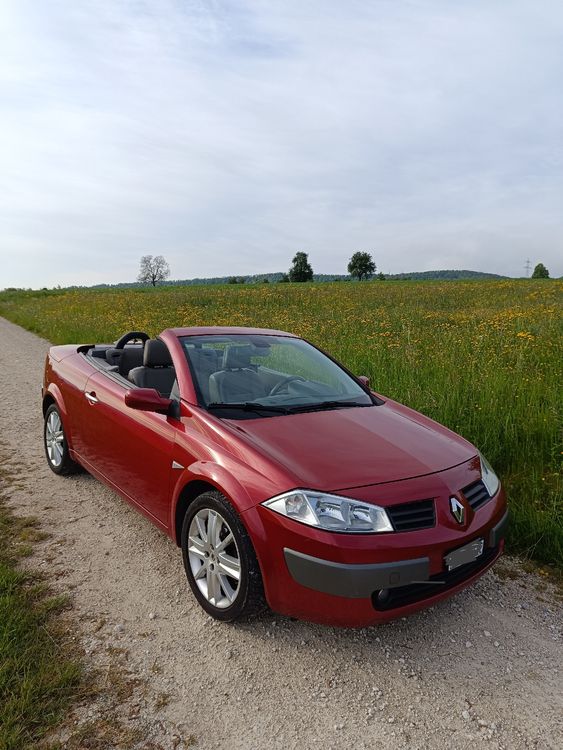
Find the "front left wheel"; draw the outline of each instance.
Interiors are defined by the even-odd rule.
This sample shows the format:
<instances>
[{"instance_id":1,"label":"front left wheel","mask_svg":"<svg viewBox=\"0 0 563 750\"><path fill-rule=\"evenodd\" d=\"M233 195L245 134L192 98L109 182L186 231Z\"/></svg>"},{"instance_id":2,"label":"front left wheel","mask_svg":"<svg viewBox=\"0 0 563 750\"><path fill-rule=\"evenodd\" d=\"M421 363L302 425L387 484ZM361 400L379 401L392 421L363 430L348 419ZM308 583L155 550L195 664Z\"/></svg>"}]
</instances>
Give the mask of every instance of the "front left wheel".
<instances>
[{"instance_id":1,"label":"front left wheel","mask_svg":"<svg viewBox=\"0 0 563 750\"><path fill-rule=\"evenodd\" d=\"M262 577L251 541L235 510L222 494L217 491L208 491L199 496L188 508L183 523L181 541L184 564L189 584L196 598L204 610L216 619L223 621L231 621L250 618L265 608Z\"/></svg>"},{"instance_id":2,"label":"front left wheel","mask_svg":"<svg viewBox=\"0 0 563 750\"><path fill-rule=\"evenodd\" d=\"M50 468L54 473L61 475L66 475L74 473L80 470L79 465L71 459L60 413L56 404L51 404L48 408L45 414L44 429L44 444L47 461Z\"/></svg>"}]
</instances>

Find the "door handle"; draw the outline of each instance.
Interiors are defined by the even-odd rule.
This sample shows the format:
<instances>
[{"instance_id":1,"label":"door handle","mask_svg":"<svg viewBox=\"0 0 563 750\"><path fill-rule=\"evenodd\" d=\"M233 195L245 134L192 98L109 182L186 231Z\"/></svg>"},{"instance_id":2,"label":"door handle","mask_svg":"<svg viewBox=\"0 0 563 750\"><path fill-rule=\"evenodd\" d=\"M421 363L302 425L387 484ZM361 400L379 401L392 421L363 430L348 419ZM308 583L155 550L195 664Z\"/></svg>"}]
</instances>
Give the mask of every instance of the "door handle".
<instances>
[{"instance_id":1,"label":"door handle","mask_svg":"<svg viewBox=\"0 0 563 750\"><path fill-rule=\"evenodd\" d=\"M94 404L99 402L94 392L89 393L85 391L85 396L89 403Z\"/></svg>"}]
</instances>

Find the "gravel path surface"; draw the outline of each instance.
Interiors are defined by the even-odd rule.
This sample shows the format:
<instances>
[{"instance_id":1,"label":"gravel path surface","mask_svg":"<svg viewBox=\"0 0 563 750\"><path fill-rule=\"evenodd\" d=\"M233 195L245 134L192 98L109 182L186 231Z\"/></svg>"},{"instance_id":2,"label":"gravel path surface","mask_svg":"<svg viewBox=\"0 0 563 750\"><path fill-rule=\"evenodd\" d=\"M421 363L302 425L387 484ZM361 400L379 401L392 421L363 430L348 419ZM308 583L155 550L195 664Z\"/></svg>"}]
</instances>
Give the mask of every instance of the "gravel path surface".
<instances>
[{"instance_id":1,"label":"gravel path surface","mask_svg":"<svg viewBox=\"0 0 563 750\"><path fill-rule=\"evenodd\" d=\"M562 605L542 576L526 573L518 561L505 559L470 590L426 612L376 628L352 631L311 625L268 614L250 624L234 626L215 623L196 605L185 580L180 553L173 543L123 501L88 474L62 479L51 473L44 458L41 437L40 381L48 342L0 318L0 358L1 440L8 465L19 474L11 501L16 513L36 515L50 538L39 544L32 564L49 573L57 590L71 593L83 646L91 663L108 666L108 658L143 681L122 706L127 722L149 723L152 747L186 747L246 749L371 748L474 748L476 743L509 750L563 747L563 692ZM89 716L95 719L100 708L94 705Z\"/></svg>"}]
</instances>

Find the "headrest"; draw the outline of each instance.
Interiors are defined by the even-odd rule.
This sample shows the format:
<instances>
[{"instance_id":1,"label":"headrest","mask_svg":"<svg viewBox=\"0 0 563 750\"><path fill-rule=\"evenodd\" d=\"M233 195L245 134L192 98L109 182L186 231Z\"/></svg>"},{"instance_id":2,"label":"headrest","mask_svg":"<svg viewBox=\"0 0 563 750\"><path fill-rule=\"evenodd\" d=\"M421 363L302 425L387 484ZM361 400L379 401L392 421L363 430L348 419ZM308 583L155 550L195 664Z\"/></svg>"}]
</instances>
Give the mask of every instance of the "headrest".
<instances>
[{"instance_id":1,"label":"headrest","mask_svg":"<svg viewBox=\"0 0 563 750\"><path fill-rule=\"evenodd\" d=\"M188 350L189 358L193 361L198 360L207 360L211 362L217 362L217 350L209 348L190 348Z\"/></svg>"},{"instance_id":2,"label":"headrest","mask_svg":"<svg viewBox=\"0 0 563 750\"><path fill-rule=\"evenodd\" d=\"M111 347L106 349L105 353L106 361L111 365L117 365L121 356L123 350L116 349L115 347Z\"/></svg>"},{"instance_id":3,"label":"headrest","mask_svg":"<svg viewBox=\"0 0 563 750\"><path fill-rule=\"evenodd\" d=\"M119 374L126 378L127 378L129 371L133 368L141 365L143 361L143 349L138 346L133 346L129 347L124 347L120 352L117 362L119 369Z\"/></svg>"},{"instance_id":4,"label":"headrest","mask_svg":"<svg viewBox=\"0 0 563 750\"><path fill-rule=\"evenodd\" d=\"M144 349L143 363L145 367L166 367L172 365L172 360L167 346L160 339L150 339L145 342Z\"/></svg>"},{"instance_id":5,"label":"headrest","mask_svg":"<svg viewBox=\"0 0 563 750\"><path fill-rule=\"evenodd\" d=\"M254 347L250 346L231 346L225 350L223 362L223 369L232 369L247 368L251 366L251 357L253 354Z\"/></svg>"}]
</instances>

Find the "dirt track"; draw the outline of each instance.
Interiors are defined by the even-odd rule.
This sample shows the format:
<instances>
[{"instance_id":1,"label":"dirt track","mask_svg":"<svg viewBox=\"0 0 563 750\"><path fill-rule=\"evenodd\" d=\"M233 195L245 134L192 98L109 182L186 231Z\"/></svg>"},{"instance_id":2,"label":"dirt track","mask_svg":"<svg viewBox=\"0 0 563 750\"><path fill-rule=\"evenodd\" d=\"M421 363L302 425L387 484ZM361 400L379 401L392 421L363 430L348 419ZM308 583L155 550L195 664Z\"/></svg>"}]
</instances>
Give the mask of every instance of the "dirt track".
<instances>
[{"instance_id":1,"label":"dirt track","mask_svg":"<svg viewBox=\"0 0 563 750\"><path fill-rule=\"evenodd\" d=\"M113 493L87 474L59 479L47 469L41 442L40 384L47 342L0 318L0 364L1 436L9 454L8 465L20 475L11 500L16 513L36 515L51 538L39 545L33 564L50 573L56 590L71 591L84 648L94 664L105 665L119 653L126 668L147 683L123 705L123 718L132 723L146 721L151 725L150 739L164 748L184 747L180 737L194 736L197 748L291 749L328 748L474 748L475 743L508 750L563 747L563 608L540 576L525 573L517 561L499 563L500 576L490 572L470 590L422 614L377 628L350 632L295 622L271 614L244 626L221 625L211 620L191 599L177 547ZM91 708L95 720L99 706Z\"/></svg>"}]
</instances>

